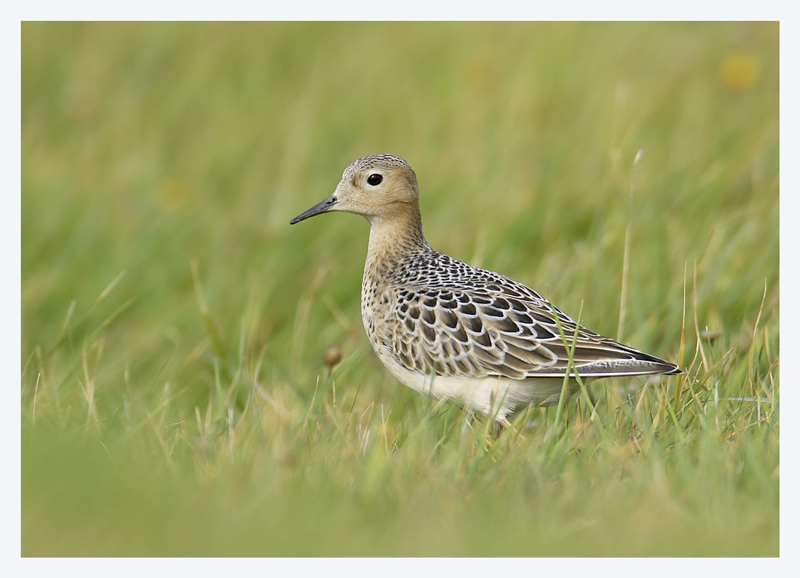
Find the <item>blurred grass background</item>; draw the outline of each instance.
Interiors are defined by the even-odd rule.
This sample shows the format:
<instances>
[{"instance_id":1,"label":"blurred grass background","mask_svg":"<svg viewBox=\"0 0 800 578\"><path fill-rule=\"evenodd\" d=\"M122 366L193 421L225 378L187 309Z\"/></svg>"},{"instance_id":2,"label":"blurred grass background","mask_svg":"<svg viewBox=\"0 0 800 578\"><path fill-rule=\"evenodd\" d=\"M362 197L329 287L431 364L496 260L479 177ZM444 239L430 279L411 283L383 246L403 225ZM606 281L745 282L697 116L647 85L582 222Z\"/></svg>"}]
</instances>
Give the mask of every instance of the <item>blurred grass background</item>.
<instances>
[{"instance_id":1,"label":"blurred grass background","mask_svg":"<svg viewBox=\"0 0 800 578\"><path fill-rule=\"evenodd\" d=\"M683 555L776 556L779 518L778 23L23 23L22 31L22 554L26 556L200 555ZM460 437L461 411L434 405L391 379L372 352L360 326L359 293L369 226L352 215L327 216L290 228L287 221L332 192L347 163L378 151L403 155L418 173L426 235L434 249L508 275L542 292L564 311L603 334L617 335L626 229L631 243L622 341L681 364L687 374L667 380L607 380L591 386L598 403L594 420L583 398L569 401L564 414L533 408L520 417L514 430L493 443L483 425ZM345 356L331 375L321 356L332 345Z\"/></svg>"}]
</instances>

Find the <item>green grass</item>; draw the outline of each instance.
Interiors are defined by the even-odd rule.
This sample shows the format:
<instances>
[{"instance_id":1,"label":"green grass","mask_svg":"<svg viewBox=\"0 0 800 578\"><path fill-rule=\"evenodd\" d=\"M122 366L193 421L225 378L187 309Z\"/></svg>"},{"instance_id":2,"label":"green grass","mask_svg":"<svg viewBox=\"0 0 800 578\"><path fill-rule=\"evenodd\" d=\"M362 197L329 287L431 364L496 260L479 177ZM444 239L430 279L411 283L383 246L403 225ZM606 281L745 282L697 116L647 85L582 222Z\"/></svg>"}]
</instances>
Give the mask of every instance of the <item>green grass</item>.
<instances>
[{"instance_id":1,"label":"green grass","mask_svg":"<svg viewBox=\"0 0 800 578\"><path fill-rule=\"evenodd\" d=\"M779 554L778 29L777 23L552 24L390 24L368 23L169 24L37 23L22 26L22 554L26 556L193 555L318 555L775 556ZM414 166L420 181L425 232L433 248L530 284L590 328L682 365L684 376L657 379L607 380L591 385L597 415L579 395L558 410L532 408L495 442L484 420L462 437L460 410L436 405L391 379L369 347L360 322L359 293L368 225L353 215L324 216L291 228L287 221L332 192L344 167L357 157L379 152L400 154ZM343 359L330 376L321 354L331 345L341 348ZM720 73L738 51L745 57L725 80ZM627 234L626 298L620 305ZM759 75L748 83L747 63L755 60Z\"/></svg>"}]
</instances>

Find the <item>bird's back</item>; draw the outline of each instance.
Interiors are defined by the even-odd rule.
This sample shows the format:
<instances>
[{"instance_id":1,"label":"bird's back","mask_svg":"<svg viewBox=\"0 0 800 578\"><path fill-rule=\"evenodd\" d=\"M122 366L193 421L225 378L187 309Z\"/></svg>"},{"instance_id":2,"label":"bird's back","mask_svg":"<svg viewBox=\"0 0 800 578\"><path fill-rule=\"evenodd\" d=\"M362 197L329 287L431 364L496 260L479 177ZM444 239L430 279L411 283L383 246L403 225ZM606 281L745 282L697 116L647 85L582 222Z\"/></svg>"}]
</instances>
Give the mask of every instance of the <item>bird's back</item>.
<instances>
[{"instance_id":1,"label":"bird's back","mask_svg":"<svg viewBox=\"0 0 800 578\"><path fill-rule=\"evenodd\" d=\"M516 379L563 377L569 368L569 349L574 348L573 357L574 367L582 377L590 378L679 372L677 366L622 344L582 327L530 288L505 276L469 265L437 252L427 245L404 256L389 270L384 270L383 279L370 280L365 270L365 294L371 293L375 296L362 310L367 331L375 349L390 353L395 362L410 371L439 376L480 378L501 377Z\"/></svg>"}]
</instances>

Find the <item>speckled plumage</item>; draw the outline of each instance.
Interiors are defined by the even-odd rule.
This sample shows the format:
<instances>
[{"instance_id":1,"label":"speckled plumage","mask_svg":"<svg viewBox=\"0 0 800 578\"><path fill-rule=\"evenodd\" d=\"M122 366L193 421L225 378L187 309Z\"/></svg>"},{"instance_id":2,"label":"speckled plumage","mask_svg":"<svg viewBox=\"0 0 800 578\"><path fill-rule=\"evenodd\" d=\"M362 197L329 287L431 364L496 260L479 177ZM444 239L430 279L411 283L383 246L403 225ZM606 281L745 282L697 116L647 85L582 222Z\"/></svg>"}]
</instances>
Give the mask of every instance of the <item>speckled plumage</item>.
<instances>
[{"instance_id":1,"label":"speckled plumage","mask_svg":"<svg viewBox=\"0 0 800 578\"><path fill-rule=\"evenodd\" d=\"M370 342L381 361L402 383L420 392L491 416L504 425L509 414L532 403L546 405L557 403L568 366L567 345L574 346L573 363L581 378L588 381L599 377L681 373L677 366L590 331L575 322L530 288L500 274L471 266L433 250L424 238L419 210L417 178L407 161L393 155L375 155L357 160L345 169L342 179L333 195L294 219L293 223L323 212L339 210L363 215L371 222L370 241L362 285L362 319ZM569 380L570 394L578 389L573 371ZM559 332L557 316L566 341Z\"/></svg>"}]
</instances>

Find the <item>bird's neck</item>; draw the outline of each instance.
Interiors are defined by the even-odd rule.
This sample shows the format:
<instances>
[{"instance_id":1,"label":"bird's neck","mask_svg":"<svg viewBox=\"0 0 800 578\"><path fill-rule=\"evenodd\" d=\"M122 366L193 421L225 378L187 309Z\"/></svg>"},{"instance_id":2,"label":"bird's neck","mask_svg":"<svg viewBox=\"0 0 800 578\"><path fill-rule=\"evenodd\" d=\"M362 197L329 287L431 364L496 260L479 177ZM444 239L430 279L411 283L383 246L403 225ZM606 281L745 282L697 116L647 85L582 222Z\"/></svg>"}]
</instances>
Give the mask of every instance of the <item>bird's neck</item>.
<instances>
[{"instance_id":1,"label":"bird's neck","mask_svg":"<svg viewBox=\"0 0 800 578\"><path fill-rule=\"evenodd\" d=\"M365 278L370 275L374 282L379 282L386 278L406 256L430 249L424 237L420 212L417 206L404 205L396 211L377 217L370 217L370 234L368 252L365 267Z\"/></svg>"}]
</instances>

